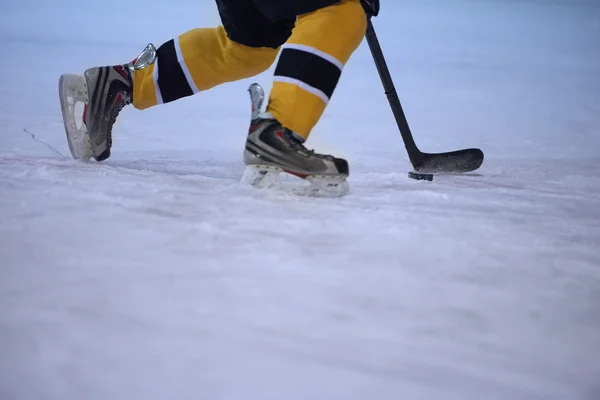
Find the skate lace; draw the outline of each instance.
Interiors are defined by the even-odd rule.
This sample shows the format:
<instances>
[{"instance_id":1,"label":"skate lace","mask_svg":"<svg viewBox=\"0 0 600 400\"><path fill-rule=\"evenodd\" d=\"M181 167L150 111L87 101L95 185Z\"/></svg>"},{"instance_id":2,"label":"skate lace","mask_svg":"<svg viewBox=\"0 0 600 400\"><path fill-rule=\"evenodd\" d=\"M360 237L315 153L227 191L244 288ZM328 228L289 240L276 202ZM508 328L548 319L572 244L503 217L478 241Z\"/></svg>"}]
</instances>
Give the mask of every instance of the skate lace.
<instances>
[{"instance_id":1,"label":"skate lace","mask_svg":"<svg viewBox=\"0 0 600 400\"><path fill-rule=\"evenodd\" d=\"M316 153L314 149L308 149L304 146L303 142L296 138L292 132L288 130L286 130L285 134L291 147L295 150L305 154L308 157L312 156L323 159L333 159L334 157L326 154Z\"/></svg>"},{"instance_id":2,"label":"skate lace","mask_svg":"<svg viewBox=\"0 0 600 400\"><path fill-rule=\"evenodd\" d=\"M118 116L122 109L127 105L132 104L132 97L128 94L123 95L123 99L116 103L114 107L109 120L108 139L108 143L109 149L112 145L112 128L115 123Z\"/></svg>"}]
</instances>

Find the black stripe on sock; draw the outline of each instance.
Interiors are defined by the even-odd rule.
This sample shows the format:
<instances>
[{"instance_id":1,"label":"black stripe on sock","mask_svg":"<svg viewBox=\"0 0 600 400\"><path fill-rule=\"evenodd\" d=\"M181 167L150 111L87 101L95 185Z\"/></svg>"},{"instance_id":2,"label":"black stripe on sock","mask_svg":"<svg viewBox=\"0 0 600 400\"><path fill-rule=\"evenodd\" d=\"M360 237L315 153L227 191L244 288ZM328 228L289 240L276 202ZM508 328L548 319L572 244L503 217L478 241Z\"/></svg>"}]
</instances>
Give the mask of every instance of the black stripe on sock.
<instances>
[{"instance_id":1,"label":"black stripe on sock","mask_svg":"<svg viewBox=\"0 0 600 400\"><path fill-rule=\"evenodd\" d=\"M184 73L177 59L177 54L175 48L174 40L171 39L159 47L157 51L158 73L158 84L164 104L187 96L191 96L193 92L188 83Z\"/></svg>"},{"instance_id":2,"label":"black stripe on sock","mask_svg":"<svg viewBox=\"0 0 600 400\"><path fill-rule=\"evenodd\" d=\"M301 50L290 48L284 48L281 53L275 71L274 75L296 79L302 81L308 85L320 90L330 99L341 76L341 71L336 65L317 55Z\"/></svg>"}]
</instances>

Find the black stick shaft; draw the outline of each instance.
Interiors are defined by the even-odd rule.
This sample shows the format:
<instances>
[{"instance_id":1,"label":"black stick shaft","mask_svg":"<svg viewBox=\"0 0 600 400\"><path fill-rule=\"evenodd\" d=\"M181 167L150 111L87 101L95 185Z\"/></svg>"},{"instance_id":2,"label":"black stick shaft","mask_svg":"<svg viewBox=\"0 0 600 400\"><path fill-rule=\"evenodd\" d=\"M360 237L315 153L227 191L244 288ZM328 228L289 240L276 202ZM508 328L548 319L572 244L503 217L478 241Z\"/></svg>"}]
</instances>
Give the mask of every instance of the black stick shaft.
<instances>
[{"instance_id":1,"label":"black stick shaft","mask_svg":"<svg viewBox=\"0 0 600 400\"><path fill-rule=\"evenodd\" d=\"M412 165L419 164L421 152L416 145L398 96L389 70L375 31L370 18L368 18L368 24L366 34L366 38L387 97L402 137Z\"/></svg>"}]
</instances>

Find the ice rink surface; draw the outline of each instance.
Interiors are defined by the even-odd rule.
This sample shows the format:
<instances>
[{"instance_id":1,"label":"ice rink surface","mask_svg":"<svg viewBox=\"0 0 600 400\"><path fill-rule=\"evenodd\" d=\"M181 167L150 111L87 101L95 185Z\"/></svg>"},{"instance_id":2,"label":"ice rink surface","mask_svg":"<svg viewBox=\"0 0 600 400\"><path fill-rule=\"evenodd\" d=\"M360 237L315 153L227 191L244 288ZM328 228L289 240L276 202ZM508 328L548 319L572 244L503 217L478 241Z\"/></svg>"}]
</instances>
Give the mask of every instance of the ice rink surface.
<instances>
[{"instance_id":1,"label":"ice rink surface","mask_svg":"<svg viewBox=\"0 0 600 400\"><path fill-rule=\"evenodd\" d=\"M415 137L422 150L433 152L480 146L487 156L477 173L460 176L436 176L433 182L408 180L409 162L365 42L351 58L325 115L306 145L349 159L351 192L342 199L318 199L241 187L243 146L249 121L248 85L255 80L269 89L272 69L252 79L233 83L170 104L143 111L125 108L115 126L113 156L103 164L75 162L69 155L56 94L61 73L82 73L86 67L130 61L149 41L157 45L189 29L219 24L216 6L208 0L101 2L24 0L0 4L0 400L204 399L208 400L405 399L599 400L600 394L600 4L594 1L440 0L382 0L382 14L373 21Z\"/></svg>"}]
</instances>

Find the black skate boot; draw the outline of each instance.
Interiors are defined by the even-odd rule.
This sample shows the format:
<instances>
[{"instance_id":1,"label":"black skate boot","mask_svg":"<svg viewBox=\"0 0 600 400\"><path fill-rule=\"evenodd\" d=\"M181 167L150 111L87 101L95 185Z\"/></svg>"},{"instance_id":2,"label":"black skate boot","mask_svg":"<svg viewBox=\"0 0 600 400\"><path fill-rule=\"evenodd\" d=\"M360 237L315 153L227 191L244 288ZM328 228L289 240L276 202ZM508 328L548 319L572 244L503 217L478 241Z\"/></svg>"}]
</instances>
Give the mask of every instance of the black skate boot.
<instances>
[{"instance_id":1,"label":"black skate boot","mask_svg":"<svg viewBox=\"0 0 600 400\"><path fill-rule=\"evenodd\" d=\"M247 166L244 181L254 186L264 187L273 185L282 171L310 182L309 193L317 195L343 195L348 189L346 180L349 174L349 168L346 160L329 155L316 153L312 150L308 150L303 144L303 139L290 130L284 127L269 113L260 112L265 97L263 89L257 84L252 84L249 89L252 103L252 118L244 153L244 161Z\"/></svg>"},{"instance_id":2,"label":"black skate boot","mask_svg":"<svg viewBox=\"0 0 600 400\"><path fill-rule=\"evenodd\" d=\"M150 43L133 62L127 64L112 66L94 67L85 71L83 76L66 74L61 76L59 83L59 89L64 122L71 153L75 159L86 160L93 157L96 161L103 161L110 156L112 141L112 128L121 109L133 101L133 72L137 69L145 68L156 60L156 48ZM75 120L74 112L77 101L84 104L82 123L79 127Z\"/></svg>"}]
</instances>

